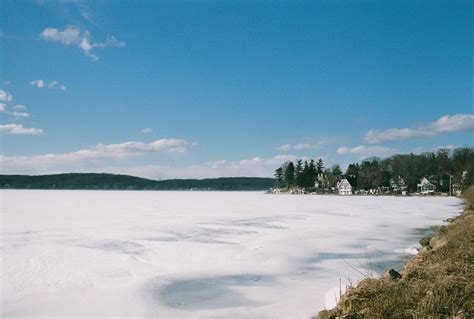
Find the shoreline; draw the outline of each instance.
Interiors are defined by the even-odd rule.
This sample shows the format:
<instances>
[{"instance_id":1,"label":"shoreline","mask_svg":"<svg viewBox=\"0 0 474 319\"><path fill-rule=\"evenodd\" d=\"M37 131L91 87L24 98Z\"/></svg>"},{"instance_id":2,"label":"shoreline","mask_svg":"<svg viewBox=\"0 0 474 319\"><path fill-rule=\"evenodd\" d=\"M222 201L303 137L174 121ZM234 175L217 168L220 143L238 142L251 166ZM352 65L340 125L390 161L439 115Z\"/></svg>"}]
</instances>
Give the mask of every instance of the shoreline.
<instances>
[{"instance_id":1,"label":"shoreline","mask_svg":"<svg viewBox=\"0 0 474 319\"><path fill-rule=\"evenodd\" d=\"M336 306L331 309L320 310L314 318L319 319L366 318L410 318L439 317L470 318L474 317L474 299L468 297L474 295L474 272L472 262L474 255L474 248L472 244L474 240L474 187L470 187L463 196L465 202L463 211L455 217L444 220L449 224L438 226L431 226L435 231L433 235L420 238L419 242L421 246L417 253L405 263L400 272L393 269L387 270L378 278L365 278L353 286L346 287L341 294Z\"/></svg>"},{"instance_id":2,"label":"shoreline","mask_svg":"<svg viewBox=\"0 0 474 319\"><path fill-rule=\"evenodd\" d=\"M281 195L288 196L286 195L305 196L326 196L349 197L393 197L408 198L412 197L431 198L437 198L442 197L440 198L451 197L460 198L460 196L452 195L445 193L429 194L431 195L414 194L416 193L406 195L394 194L361 194L343 195L335 193L319 193L313 194L309 193L305 194L297 193L283 192L277 193L265 192L265 194L272 195Z\"/></svg>"}]
</instances>

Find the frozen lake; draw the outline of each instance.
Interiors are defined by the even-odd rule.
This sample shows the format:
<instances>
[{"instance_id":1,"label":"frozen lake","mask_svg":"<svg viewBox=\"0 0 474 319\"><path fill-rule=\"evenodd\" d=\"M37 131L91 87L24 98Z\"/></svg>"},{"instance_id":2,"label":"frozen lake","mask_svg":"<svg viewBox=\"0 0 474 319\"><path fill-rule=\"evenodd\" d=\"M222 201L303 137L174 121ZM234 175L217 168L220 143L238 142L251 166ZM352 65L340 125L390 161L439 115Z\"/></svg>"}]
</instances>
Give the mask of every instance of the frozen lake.
<instances>
[{"instance_id":1,"label":"frozen lake","mask_svg":"<svg viewBox=\"0 0 474 319\"><path fill-rule=\"evenodd\" d=\"M429 226L442 224L446 218L454 216L462 209L460 200L453 198L421 198L266 195L258 192L152 192L102 191L1 191L0 247L1 269L1 317L51 316L80 317L227 318L307 318L326 306L331 307L339 290L339 282L356 281L371 270L379 272L385 267L397 267L408 254L414 252L419 238Z\"/></svg>"}]
</instances>

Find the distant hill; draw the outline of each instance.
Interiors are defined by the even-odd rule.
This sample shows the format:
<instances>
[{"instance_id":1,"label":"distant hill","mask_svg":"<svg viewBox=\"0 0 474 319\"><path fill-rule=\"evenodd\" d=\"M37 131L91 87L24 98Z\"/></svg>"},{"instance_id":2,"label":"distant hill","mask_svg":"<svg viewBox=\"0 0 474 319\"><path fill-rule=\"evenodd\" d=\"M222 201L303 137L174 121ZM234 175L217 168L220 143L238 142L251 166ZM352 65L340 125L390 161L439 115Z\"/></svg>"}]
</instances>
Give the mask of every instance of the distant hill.
<instances>
[{"instance_id":1,"label":"distant hill","mask_svg":"<svg viewBox=\"0 0 474 319\"><path fill-rule=\"evenodd\" d=\"M33 176L25 175L0 175L0 189L59 189L82 190L223 190L227 191L240 190L264 190L274 186L274 179L270 178L248 177L234 177L199 179L185 179L155 180L148 179L125 175L121 175L102 173L70 173L66 174L42 175Z\"/></svg>"}]
</instances>

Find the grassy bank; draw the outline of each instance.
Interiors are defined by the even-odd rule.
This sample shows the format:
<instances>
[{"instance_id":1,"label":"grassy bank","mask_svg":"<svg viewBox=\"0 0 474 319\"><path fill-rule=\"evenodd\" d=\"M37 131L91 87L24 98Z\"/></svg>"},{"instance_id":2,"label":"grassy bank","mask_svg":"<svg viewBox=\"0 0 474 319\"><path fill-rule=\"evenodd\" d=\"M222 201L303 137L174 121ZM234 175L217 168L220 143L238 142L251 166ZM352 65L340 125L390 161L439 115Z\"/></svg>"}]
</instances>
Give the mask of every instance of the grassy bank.
<instances>
[{"instance_id":1,"label":"grassy bank","mask_svg":"<svg viewBox=\"0 0 474 319\"><path fill-rule=\"evenodd\" d=\"M352 318L474 318L474 187L470 187L464 194L466 205L464 213L450 222L449 225L439 227L436 236L432 238L422 238L419 243L423 246L418 255L408 262L400 274L395 271L386 272L378 279L367 278L354 287L350 287L334 309L321 311L316 317L320 319Z\"/></svg>"}]
</instances>

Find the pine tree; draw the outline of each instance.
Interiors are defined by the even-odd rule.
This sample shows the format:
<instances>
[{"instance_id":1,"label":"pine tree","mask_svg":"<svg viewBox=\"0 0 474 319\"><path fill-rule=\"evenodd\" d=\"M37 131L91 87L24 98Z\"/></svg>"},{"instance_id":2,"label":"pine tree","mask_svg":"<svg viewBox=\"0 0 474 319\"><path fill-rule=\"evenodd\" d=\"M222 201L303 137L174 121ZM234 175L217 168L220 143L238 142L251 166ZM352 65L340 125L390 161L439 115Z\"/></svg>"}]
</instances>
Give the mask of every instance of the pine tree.
<instances>
[{"instance_id":1,"label":"pine tree","mask_svg":"<svg viewBox=\"0 0 474 319\"><path fill-rule=\"evenodd\" d=\"M316 170L317 174L322 174L324 170L324 165L322 159L320 159L322 158L318 159L316 166Z\"/></svg>"},{"instance_id":2,"label":"pine tree","mask_svg":"<svg viewBox=\"0 0 474 319\"><path fill-rule=\"evenodd\" d=\"M294 186L295 180L295 167L293 163L293 162L289 161L286 165L284 174L286 183L287 183L287 187L288 189L292 186Z\"/></svg>"},{"instance_id":3,"label":"pine tree","mask_svg":"<svg viewBox=\"0 0 474 319\"><path fill-rule=\"evenodd\" d=\"M284 174L283 169L284 168L280 167L279 168L275 170L275 172L274 176L276 180L276 186L280 188L283 183L284 179Z\"/></svg>"},{"instance_id":4,"label":"pine tree","mask_svg":"<svg viewBox=\"0 0 474 319\"><path fill-rule=\"evenodd\" d=\"M314 182L316 181L317 173L317 171L315 163L313 159L311 159L309 166L309 179L308 183L312 186L314 186Z\"/></svg>"},{"instance_id":5,"label":"pine tree","mask_svg":"<svg viewBox=\"0 0 474 319\"><path fill-rule=\"evenodd\" d=\"M358 163L354 163L349 165L346 171L346 177L349 183L352 185L353 189L358 189L358 181L359 169L359 165Z\"/></svg>"},{"instance_id":6,"label":"pine tree","mask_svg":"<svg viewBox=\"0 0 474 319\"><path fill-rule=\"evenodd\" d=\"M304 187L303 174L303 168L302 159L298 159L296 163L295 171L295 175L296 185L299 187Z\"/></svg>"},{"instance_id":7,"label":"pine tree","mask_svg":"<svg viewBox=\"0 0 474 319\"><path fill-rule=\"evenodd\" d=\"M302 176L302 181L303 187L311 187L313 186L311 182L311 174L308 162L306 161L305 160L304 164Z\"/></svg>"}]
</instances>

